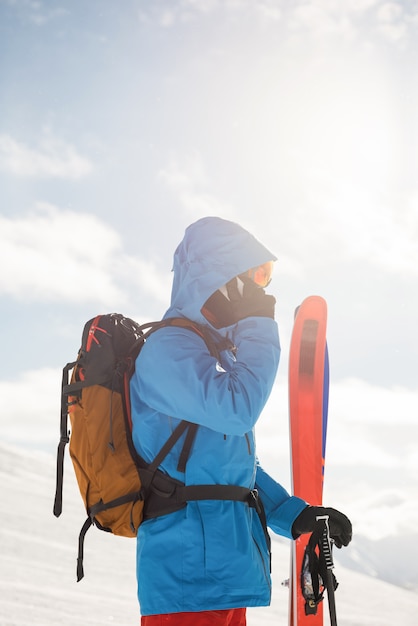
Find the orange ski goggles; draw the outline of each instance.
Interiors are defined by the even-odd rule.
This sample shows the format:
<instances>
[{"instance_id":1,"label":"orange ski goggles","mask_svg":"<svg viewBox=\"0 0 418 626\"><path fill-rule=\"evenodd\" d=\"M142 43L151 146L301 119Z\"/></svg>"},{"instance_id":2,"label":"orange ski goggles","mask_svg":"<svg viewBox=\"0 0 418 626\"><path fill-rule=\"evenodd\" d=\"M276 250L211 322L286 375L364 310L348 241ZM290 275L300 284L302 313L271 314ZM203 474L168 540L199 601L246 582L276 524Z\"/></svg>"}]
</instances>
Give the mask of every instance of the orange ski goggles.
<instances>
[{"instance_id":1,"label":"orange ski goggles","mask_svg":"<svg viewBox=\"0 0 418 626\"><path fill-rule=\"evenodd\" d=\"M260 287L264 288L268 286L272 279L273 267L274 264L272 260L254 268L249 269L245 274L247 276L252 279L255 284Z\"/></svg>"}]
</instances>

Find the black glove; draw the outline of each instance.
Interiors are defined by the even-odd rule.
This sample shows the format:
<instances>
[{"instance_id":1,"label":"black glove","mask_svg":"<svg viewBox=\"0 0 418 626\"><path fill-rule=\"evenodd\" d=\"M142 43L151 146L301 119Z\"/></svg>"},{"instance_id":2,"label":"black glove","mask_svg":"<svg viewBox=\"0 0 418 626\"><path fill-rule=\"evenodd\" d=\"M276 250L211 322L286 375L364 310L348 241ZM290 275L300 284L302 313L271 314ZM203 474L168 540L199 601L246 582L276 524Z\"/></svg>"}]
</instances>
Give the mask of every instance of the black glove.
<instances>
[{"instance_id":1,"label":"black glove","mask_svg":"<svg viewBox=\"0 0 418 626\"><path fill-rule=\"evenodd\" d=\"M294 521L292 527L292 534L294 539L298 538L301 534L313 532L318 524L317 516L328 516L329 529L330 533L330 538L334 541L337 548L348 545L352 538L352 525L349 519L342 513L335 509L317 506L307 506Z\"/></svg>"},{"instance_id":2,"label":"black glove","mask_svg":"<svg viewBox=\"0 0 418 626\"><path fill-rule=\"evenodd\" d=\"M239 277L243 284L242 294L238 287L237 278L233 279L226 284L228 297L224 295L218 290L207 300L201 311L205 316L216 328L220 328L231 325L245 318L252 316L270 317L274 320L275 305L276 301L274 297L266 294L264 290L256 285L252 280L247 277Z\"/></svg>"}]
</instances>

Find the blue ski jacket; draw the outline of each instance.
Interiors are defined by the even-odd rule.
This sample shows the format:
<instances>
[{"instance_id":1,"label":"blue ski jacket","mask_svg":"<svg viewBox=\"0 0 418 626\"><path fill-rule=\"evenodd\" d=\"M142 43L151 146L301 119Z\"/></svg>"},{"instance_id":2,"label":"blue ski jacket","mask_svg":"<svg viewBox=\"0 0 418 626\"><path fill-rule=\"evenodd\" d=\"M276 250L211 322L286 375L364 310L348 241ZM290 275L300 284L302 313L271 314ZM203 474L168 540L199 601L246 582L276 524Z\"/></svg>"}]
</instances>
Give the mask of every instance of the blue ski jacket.
<instances>
[{"instance_id":1,"label":"blue ski jacket","mask_svg":"<svg viewBox=\"0 0 418 626\"><path fill-rule=\"evenodd\" d=\"M265 507L268 526L275 532L291 539L291 524L306 505L304 501L291 495L262 469L256 456L254 428L272 389L279 361L280 347L276 321L266 317L250 317L217 332L229 337L236 348L236 353L225 349L218 360L210 354L202 338L187 329L166 326L149 337L137 360L135 373L131 381L131 399L134 443L138 453L150 463L181 419L198 424L197 434L183 474L177 468L182 442L178 442L162 463L159 469L188 485L211 484L232 484L257 489ZM271 590L268 549L260 520L255 510L243 502L224 501L191 501L182 510L142 522L138 530L137 547L138 598L142 615L261 606L270 604ZM276 257L238 224L209 216L190 225L174 256L174 275L171 305L164 317L184 317L211 327L201 313L201 308L211 294L235 276Z\"/></svg>"}]
</instances>

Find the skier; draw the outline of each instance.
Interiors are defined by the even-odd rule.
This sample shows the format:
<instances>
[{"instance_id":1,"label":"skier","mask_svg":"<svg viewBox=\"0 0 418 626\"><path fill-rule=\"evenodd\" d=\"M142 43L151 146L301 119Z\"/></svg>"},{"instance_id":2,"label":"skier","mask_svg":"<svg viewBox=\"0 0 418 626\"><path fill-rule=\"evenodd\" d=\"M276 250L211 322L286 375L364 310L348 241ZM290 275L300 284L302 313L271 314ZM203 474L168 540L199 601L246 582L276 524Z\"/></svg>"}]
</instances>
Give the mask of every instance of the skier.
<instances>
[{"instance_id":1,"label":"skier","mask_svg":"<svg viewBox=\"0 0 418 626\"><path fill-rule=\"evenodd\" d=\"M351 541L351 524L345 515L333 509L313 506L293 496L263 470L257 459L253 430L272 389L279 361L280 348L277 324L274 320L275 298L264 291L270 280L275 256L238 224L215 217L205 217L189 226L174 255L174 274L171 305L164 317L186 317L231 340L232 349L225 349L218 360L211 355L204 341L188 329L164 327L149 338L136 362L136 371L131 381L131 396L134 444L142 457L150 463L181 419L199 425L184 473L177 468L182 443L176 444L159 468L187 485L227 484L248 487L264 506L267 523L272 531L290 539L314 530L317 514L329 514L330 534L338 548ZM206 626L246 626L246 607L265 606L270 604L271 588L268 536L264 533L259 501L255 506L232 500L192 501L176 512L144 521L137 532L137 577L142 626Z\"/></svg>"}]
</instances>

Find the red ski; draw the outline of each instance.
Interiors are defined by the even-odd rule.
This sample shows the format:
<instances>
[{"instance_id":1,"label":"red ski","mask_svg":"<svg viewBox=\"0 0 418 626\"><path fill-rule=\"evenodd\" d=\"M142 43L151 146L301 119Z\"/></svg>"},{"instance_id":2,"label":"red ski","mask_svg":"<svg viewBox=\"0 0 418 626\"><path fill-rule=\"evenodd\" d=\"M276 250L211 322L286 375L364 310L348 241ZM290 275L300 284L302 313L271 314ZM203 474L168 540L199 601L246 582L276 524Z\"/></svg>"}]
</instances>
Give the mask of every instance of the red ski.
<instances>
[{"instance_id":1,"label":"red ski","mask_svg":"<svg viewBox=\"0 0 418 626\"><path fill-rule=\"evenodd\" d=\"M289 406L292 480L293 494L302 498L313 505L322 505L322 500L328 404L329 371L326 340L327 308L325 300L318 296L310 296L304 300L296 312L289 354ZM292 544L292 553L290 579L290 597L289 626L323 626L323 607L322 603L317 606L316 614L307 614L305 608L305 599L302 594L300 581L303 557L309 535L303 535Z\"/></svg>"}]
</instances>

